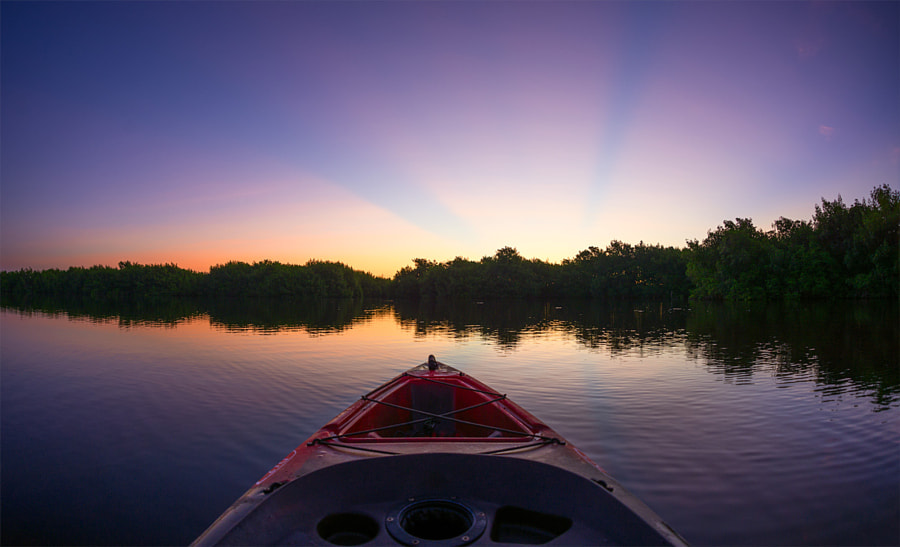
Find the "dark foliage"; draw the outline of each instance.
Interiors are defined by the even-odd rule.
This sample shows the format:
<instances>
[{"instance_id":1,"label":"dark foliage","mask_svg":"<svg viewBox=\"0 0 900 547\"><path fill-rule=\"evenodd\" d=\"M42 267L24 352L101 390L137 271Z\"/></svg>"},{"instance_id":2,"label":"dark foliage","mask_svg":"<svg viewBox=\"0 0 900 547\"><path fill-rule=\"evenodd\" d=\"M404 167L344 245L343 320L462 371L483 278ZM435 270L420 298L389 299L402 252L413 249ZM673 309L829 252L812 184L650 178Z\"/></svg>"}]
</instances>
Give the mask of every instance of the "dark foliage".
<instances>
[{"instance_id":1,"label":"dark foliage","mask_svg":"<svg viewBox=\"0 0 900 547\"><path fill-rule=\"evenodd\" d=\"M140 265L125 261L119 263L118 269L106 266L72 267L66 270L52 269L41 271L25 269L14 272L0 272L0 289L5 294L36 295L82 296L94 298L136 295L153 297L166 296L188 296L198 294L202 289L203 275L171 264L159 265Z\"/></svg>"},{"instance_id":2,"label":"dark foliage","mask_svg":"<svg viewBox=\"0 0 900 547\"><path fill-rule=\"evenodd\" d=\"M220 296L259 296L313 298L340 298L385 297L389 281L383 278L377 278L368 273L359 272L339 262L310 261L303 265L291 265L267 260L251 264L233 261L226 264L212 267L204 285L204 294Z\"/></svg>"},{"instance_id":3,"label":"dark foliage","mask_svg":"<svg viewBox=\"0 0 900 547\"><path fill-rule=\"evenodd\" d=\"M634 246L614 240L604 252L594 246L580 253L573 259L554 264L534 259L525 259L514 248L504 247L491 256L475 262L459 257L451 261L440 263L423 259L414 259L415 267L405 267L394 276L393 283L394 295L402 298L459 297L483 300L498 298L591 298L619 300L630 299L656 299L686 296L689 289L684 251L668 247L640 245Z\"/></svg>"},{"instance_id":4,"label":"dark foliage","mask_svg":"<svg viewBox=\"0 0 900 547\"><path fill-rule=\"evenodd\" d=\"M834 201L822 200L810 222L779 218L768 233L757 229L749 218L736 218L709 232L704 241L688 241L686 249L612 241L604 251L593 246L558 264L522 257L514 247L504 247L477 262L461 257L443 263L418 257L389 279L354 270L339 262L310 261L303 265L291 265L267 260L251 264L234 261L212 267L207 275L171 265L144 265L120 262L118 268L103 266L36 271L29 269L0 273L0 293L25 297L40 295L77 296L93 298L210 296L215 297L339 298L372 298L425 299L450 297L477 300L519 298L537 299L570 298L609 300L675 300L687 297L737 300L840 297L897 297L900 283L900 234L900 193L885 185L873 189L869 199L846 206L840 196Z\"/></svg>"},{"instance_id":5,"label":"dark foliage","mask_svg":"<svg viewBox=\"0 0 900 547\"><path fill-rule=\"evenodd\" d=\"M898 233L900 222L900 193L884 185L872 190L869 200L857 201L848 208L840 196L834 201L822 200L810 222L781 218L775 222L771 231L763 232L752 225L751 218L727 221L702 242L688 241L688 275L694 286L692 295L699 298L751 300L760 299L844 297L871 298L897 297L900 283L900 241Z\"/></svg>"},{"instance_id":6,"label":"dark foliage","mask_svg":"<svg viewBox=\"0 0 900 547\"><path fill-rule=\"evenodd\" d=\"M0 289L4 295L31 296L44 295L99 298L143 297L228 296L249 296L315 298L355 298L364 296L385 297L389 280L354 270L340 263L312 261L302 266L282 264L268 260L252 264L236 262L213 266L208 274L183 269L171 264L161 265L141 265L120 261L118 269L102 266L87 268L73 267L66 270L51 269L38 272L30 269L0 273Z\"/></svg>"}]
</instances>

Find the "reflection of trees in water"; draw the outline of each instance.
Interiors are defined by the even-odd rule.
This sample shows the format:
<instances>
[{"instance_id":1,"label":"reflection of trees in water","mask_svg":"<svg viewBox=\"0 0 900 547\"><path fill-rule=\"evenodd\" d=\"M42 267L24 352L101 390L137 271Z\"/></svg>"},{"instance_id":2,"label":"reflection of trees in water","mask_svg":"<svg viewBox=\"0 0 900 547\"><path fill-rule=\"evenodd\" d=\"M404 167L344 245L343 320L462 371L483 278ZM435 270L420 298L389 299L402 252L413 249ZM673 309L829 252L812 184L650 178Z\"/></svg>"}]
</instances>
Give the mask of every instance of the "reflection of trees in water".
<instances>
[{"instance_id":1,"label":"reflection of trees in water","mask_svg":"<svg viewBox=\"0 0 900 547\"><path fill-rule=\"evenodd\" d=\"M561 326L582 344L589 348L609 351L611 355L634 353L642 355L656 354L681 344L684 336L685 312L680 308L673 308L666 304L656 303L645 305L635 305L630 303L613 306L605 306L595 305L579 311L577 316L568 318Z\"/></svg>"},{"instance_id":2,"label":"reflection of trees in water","mask_svg":"<svg viewBox=\"0 0 900 547\"><path fill-rule=\"evenodd\" d=\"M673 308L666 304L602 303L591 301L563 301L553 303L517 300L484 302L435 300L395 303L394 310L399 323L419 336L438 334L457 338L478 337L492 341L502 348L513 349L528 337L563 333L590 349L609 352L612 356L627 354L652 355L679 349L692 358L705 363L710 372L721 375L728 382L747 383L760 374L772 375L780 382L795 382L810 379L823 387L822 394L839 394L848 390L870 393L878 408L886 408L900 400L900 337L897 305L883 301L846 301L803 303L694 303L690 309Z\"/></svg>"},{"instance_id":3,"label":"reflection of trees in water","mask_svg":"<svg viewBox=\"0 0 900 547\"><path fill-rule=\"evenodd\" d=\"M2 308L23 314L40 313L52 316L64 315L72 319L101 323L116 323L123 328L142 325L147 326L172 327L189 319L202 315L205 311L197 300L191 299L163 297L159 298L95 298L78 295L65 297L46 295L23 296L19 295L4 295L2 299Z\"/></svg>"},{"instance_id":4,"label":"reflection of trees in water","mask_svg":"<svg viewBox=\"0 0 900 547\"><path fill-rule=\"evenodd\" d=\"M435 300L384 302L346 299L308 300L257 298L184 299L174 298L139 299L35 298L19 301L4 297L2 307L24 313L36 312L104 323L114 322L124 328L139 325L168 327L205 314L215 328L263 333L298 330L319 334L337 333L381 314L392 314L401 327L419 336L438 335L453 338L481 338L505 349L514 349L526 340L544 336L569 337L591 350L609 352L612 356L629 354L648 355L684 350L688 357L705 363L709 371L733 383L752 382L754 377L764 373L784 382L813 379L829 397L850 390L870 393L876 405L884 409L900 400L900 320L896 303L881 301L849 301L802 303L694 303L690 309L673 308L666 304L607 303L573 300L546 302L534 300L485 301Z\"/></svg>"},{"instance_id":5,"label":"reflection of trees in water","mask_svg":"<svg viewBox=\"0 0 900 547\"><path fill-rule=\"evenodd\" d=\"M477 336L490 340L505 348L514 348L523 338L553 333L561 333L592 349L603 349L616 353L635 350L671 347L678 340L683 338L684 312L659 303L644 305L625 302L602 304L595 301L566 300L553 302L533 300L498 300L482 302L445 300L397 301L394 306L398 322L405 328L413 330L417 336L442 333L452 337L462 338Z\"/></svg>"},{"instance_id":6,"label":"reflection of trees in water","mask_svg":"<svg viewBox=\"0 0 900 547\"><path fill-rule=\"evenodd\" d=\"M20 299L5 296L2 303L4 308L27 314L38 312L53 316L65 315L71 318L105 323L114 322L125 328L138 325L168 327L206 314L214 327L232 331L247 331L265 333L303 329L315 333L339 332L369 318L376 313L388 313L388 306L383 302L348 299L234 298L115 298L104 299L79 297L65 298L46 296Z\"/></svg>"},{"instance_id":7,"label":"reflection of trees in water","mask_svg":"<svg viewBox=\"0 0 900 547\"><path fill-rule=\"evenodd\" d=\"M874 402L883 408L897 402L900 394L900 338L898 331L898 310L896 304L883 301L836 301L832 302L801 303L699 304L688 315L686 348L689 355L706 361L709 369L736 383L750 381L755 374L765 373L786 381L794 381L803 376L812 377L819 385L842 386L847 390L871 392Z\"/></svg>"},{"instance_id":8,"label":"reflection of trees in water","mask_svg":"<svg viewBox=\"0 0 900 547\"><path fill-rule=\"evenodd\" d=\"M523 335L547 331L550 327L544 320L543 304L536 301L514 300L500 302L496 301L484 302L439 299L435 300L426 299L417 301L398 301L394 303L395 316L401 327L412 331L417 336L426 336L432 334L441 334L454 338L479 337L493 341L502 347L511 348L519 344Z\"/></svg>"},{"instance_id":9,"label":"reflection of trees in water","mask_svg":"<svg viewBox=\"0 0 900 547\"><path fill-rule=\"evenodd\" d=\"M304 330L311 333L322 334L344 331L356 324L367 321L375 314L388 312L387 306L381 302L372 302L356 299L316 299L308 300L257 298L228 298L215 300L209 303L208 311L212 325L234 331L243 330L264 333L295 330Z\"/></svg>"}]
</instances>

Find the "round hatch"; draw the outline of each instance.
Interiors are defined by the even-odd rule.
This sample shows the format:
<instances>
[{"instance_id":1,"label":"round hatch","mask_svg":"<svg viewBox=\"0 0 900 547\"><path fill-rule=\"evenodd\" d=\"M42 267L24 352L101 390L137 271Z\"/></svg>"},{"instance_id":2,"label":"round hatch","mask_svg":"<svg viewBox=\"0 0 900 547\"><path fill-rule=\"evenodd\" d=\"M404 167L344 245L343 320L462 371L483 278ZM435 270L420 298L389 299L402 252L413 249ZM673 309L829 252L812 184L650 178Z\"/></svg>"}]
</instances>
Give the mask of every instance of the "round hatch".
<instances>
[{"instance_id":1,"label":"round hatch","mask_svg":"<svg viewBox=\"0 0 900 547\"><path fill-rule=\"evenodd\" d=\"M432 546L461 546L469 544L479 538L485 530L486 520L484 512L478 511L467 504L452 498L437 498L419 499L411 498L409 503L389 514L385 521L386 528L393 538L405 545L417 547Z\"/></svg>"}]
</instances>

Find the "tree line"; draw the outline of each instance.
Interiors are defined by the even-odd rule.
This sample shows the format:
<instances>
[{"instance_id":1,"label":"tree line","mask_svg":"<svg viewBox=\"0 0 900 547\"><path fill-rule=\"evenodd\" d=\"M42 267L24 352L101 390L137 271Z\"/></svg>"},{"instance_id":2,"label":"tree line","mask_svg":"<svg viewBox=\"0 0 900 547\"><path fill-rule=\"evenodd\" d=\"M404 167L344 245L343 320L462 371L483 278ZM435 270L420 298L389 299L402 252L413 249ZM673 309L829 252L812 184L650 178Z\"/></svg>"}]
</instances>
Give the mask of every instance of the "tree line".
<instances>
[{"instance_id":1,"label":"tree line","mask_svg":"<svg viewBox=\"0 0 900 547\"><path fill-rule=\"evenodd\" d=\"M107 266L71 267L65 270L51 269L40 271L25 269L13 272L0 272L0 289L4 295L42 295L100 297L118 298L133 296L167 297L226 296L317 298L337 298L386 297L390 280L355 270L339 262L310 261L303 265L283 264L269 259L251 264L237 261L211 267L208 274L181 268L174 264L144 265L124 261L119 263L117 268Z\"/></svg>"},{"instance_id":2,"label":"tree line","mask_svg":"<svg viewBox=\"0 0 900 547\"><path fill-rule=\"evenodd\" d=\"M393 294L401 298L438 297L460 297L480 299L501 298L590 298L618 300L669 298L675 296L686 296L690 286L686 273L686 256L684 250L641 243L636 246L614 240L604 251L592 246L560 264L522 257L515 248L505 247L477 262L460 257L441 263L424 259L414 259L414 266L405 267L395 274L391 287Z\"/></svg>"},{"instance_id":3,"label":"tree line","mask_svg":"<svg viewBox=\"0 0 900 547\"><path fill-rule=\"evenodd\" d=\"M688 241L687 273L693 285L691 295L698 298L743 300L760 299L846 297L868 298L877 297L897 297L900 283L900 193L885 184L872 190L869 198L846 205L840 196L834 201L821 200L811 221L793 220L783 217L776 220L771 231L764 232L754 226L750 218L728 221L709 233L703 242Z\"/></svg>"},{"instance_id":4,"label":"tree line","mask_svg":"<svg viewBox=\"0 0 900 547\"><path fill-rule=\"evenodd\" d=\"M614 300L652 300L685 298L745 300L799 298L856 297L897 297L900 283L900 193L885 185L873 189L869 198L846 205L840 196L831 202L823 198L810 221L779 218L770 231L761 231L747 217L725 222L702 241L690 240L685 248L612 241L604 250L592 246L559 263L524 258L514 247L504 247L476 262L459 256L444 263L418 257L391 278L378 277L337 262L311 260L303 265L284 264L269 260L253 263L234 261L211 267L208 273L194 272L172 264L148 265L120 262L117 268L102 266L0 272L0 291L4 295L78 295L90 297L157 296L252 296L309 298L356 298L365 297L411 299L453 297L483 300L498 298L572 298Z\"/></svg>"},{"instance_id":5,"label":"tree line","mask_svg":"<svg viewBox=\"0 0 900 547\"><path fill-rule=\"evenodd\" d=\"M640 300L690 297L700 299L761 300L844 297L865 298L897 297L900 284L900 193L885 184L872 190L869 198L846 205L840 196L831 202L823 198L810 221L779 218L768 232L755 227L750 218L737 218L709 232L703 241L689 240L685 249L613 241L603 250L592 246L558 265L521 257L515 249L507 246L476 262L459 257L443 263L418 258L395 274L390 291L400 297L430 297L459 296L481 299L501 297L586 298L612 300Z\"/></svg>"}]
</instances>

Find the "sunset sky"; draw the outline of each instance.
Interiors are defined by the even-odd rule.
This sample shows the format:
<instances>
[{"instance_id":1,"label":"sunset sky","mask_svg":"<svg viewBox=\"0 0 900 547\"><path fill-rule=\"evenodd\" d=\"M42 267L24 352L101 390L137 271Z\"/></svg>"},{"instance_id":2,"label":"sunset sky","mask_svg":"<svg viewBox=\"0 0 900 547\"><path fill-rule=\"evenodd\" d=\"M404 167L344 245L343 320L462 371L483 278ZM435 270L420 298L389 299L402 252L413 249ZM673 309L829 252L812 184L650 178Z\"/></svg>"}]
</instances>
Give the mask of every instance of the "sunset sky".
<instances>
[{"instance_id":1,"label":"sunset sky","mask_svg":"<svg viewBox=\"0 0 900 547\"><path fill-rule=\"evenodd\" d=\"M378 275L391 275L417 257L443 261L459 256L477 260L504 246L516 247L524 257L559 262L590 246L605 247L612 239L682 247L728 219L748 217L766 231L779 216L809 220L821 198L864 199L873 187L900 179L900 2L606 2L578 1L428 2L351 0L332 2L0 2L0 268L12 269L169 262L200 271L231 260L303 263L310 259L335 260Z\"/></svg>"}]
</instances>

